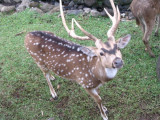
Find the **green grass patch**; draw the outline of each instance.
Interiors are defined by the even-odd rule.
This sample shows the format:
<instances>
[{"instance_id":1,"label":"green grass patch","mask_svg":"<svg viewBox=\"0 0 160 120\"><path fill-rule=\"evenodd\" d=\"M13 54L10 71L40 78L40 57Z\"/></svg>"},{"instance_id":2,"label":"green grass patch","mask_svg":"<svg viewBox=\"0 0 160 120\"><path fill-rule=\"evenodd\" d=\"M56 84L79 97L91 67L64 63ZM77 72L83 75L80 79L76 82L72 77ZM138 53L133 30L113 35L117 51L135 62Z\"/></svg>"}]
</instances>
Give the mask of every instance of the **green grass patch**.
<instances>
[{"instance_id":1,"label":"green grass patch","mask_svg":"<svg viewBox=\"0 0 160 120\"><path fill-rule=\"evenodd\" d=\"M42 73L24 47L24 37L27 32L39 30L44 31L50 31L61 37L72 41L82 45L93 46L95 44L91 41L80 41L70 38L67 34L57 14L47 15L49 14L40 15L26 10L26 11L7 16L0 14L0 120L46 120L53 117L56 120L102 120L99 110L94 101L85 91L85 90L75 83L56 77L58 80L52 82L55 89L59 84L61 89L56 89L59 99L55 101L50 100L51 97L47 83ZM145 51L145 47L142 41L142 33L139 27L136 27L135 21L131 21L127 22L121 22L118 29L115 37L118 38L127 34L131 34L132 38L129 44L122 52L125 65L119 72L115 79L107 83L100 89L101 93L100 94L103 100L103 104L109 109L109 120L158 120L160 115L160 81L157 80L156 73L156 64L158 56L160 52L159 46L160 44L159 37L151 36L150 42L153 51L157 57L152 59ZM98 18L78 16L66 16L67 24L70 25L71 19L73 17L88 31L104 41L108 40L106 34L112 23L108 18L99 17ZM77 34L82 35L82 33L76 27ZM16 36L17 33L21 33L20 35Z\"/></svg>"}]
</instances>

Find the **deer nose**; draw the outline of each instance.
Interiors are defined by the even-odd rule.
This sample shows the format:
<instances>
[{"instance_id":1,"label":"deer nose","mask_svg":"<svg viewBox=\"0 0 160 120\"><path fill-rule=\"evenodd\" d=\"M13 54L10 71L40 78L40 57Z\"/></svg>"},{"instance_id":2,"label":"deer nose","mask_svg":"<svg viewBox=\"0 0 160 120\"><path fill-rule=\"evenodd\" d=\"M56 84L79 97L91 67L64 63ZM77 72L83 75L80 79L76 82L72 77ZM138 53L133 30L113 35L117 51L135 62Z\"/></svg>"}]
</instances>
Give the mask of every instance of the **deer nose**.
<instances>
[{"instance_id":1,"label":"deer nose","mask_svg":"<svg viewBox=\"0 0 160 120\"><path fill-rule=\"evenodd\" d=\"M121 58L116 57L113 62L113 67L116 68L121 68L123 66L123 62Z\"/></svg>"}]
</instances>

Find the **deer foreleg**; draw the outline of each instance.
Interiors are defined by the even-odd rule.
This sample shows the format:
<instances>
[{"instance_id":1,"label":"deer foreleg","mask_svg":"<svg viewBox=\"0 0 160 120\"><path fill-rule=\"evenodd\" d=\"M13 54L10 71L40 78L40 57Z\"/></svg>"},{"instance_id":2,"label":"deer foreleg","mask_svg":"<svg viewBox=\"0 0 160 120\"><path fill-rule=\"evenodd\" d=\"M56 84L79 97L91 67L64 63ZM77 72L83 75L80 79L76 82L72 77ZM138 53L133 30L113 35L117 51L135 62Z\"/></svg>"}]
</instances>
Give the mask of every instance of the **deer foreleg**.
<instances>
[{"instance_id":1,"label":"deer foreleg","mask_svg":"<svg viewBox=\"0 0 160 120\"><path fill-rule=\"evenodd\" d=\"M104 120L108 120L108 118L106 114L108 113L107 108L102 105L102 101L100 95L99 97L98 92L96 88L92 88L94 89L86 89L87 93L94 99L97 104L99 109L101 113L101 115L103 119Z\"/></svg>"}]
</instances>

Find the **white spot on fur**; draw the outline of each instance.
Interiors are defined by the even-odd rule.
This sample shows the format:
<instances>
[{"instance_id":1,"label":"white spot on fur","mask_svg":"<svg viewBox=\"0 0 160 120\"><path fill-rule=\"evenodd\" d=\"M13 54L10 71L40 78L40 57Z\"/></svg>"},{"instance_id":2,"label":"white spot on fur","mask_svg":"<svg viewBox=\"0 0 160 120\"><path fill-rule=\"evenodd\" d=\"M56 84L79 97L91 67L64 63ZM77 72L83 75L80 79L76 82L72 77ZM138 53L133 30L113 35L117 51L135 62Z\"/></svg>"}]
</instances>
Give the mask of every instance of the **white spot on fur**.
<instances>
[{"instance_id":1,"label":"white spot on fur","mask_svg":"<svg viewBox=\"0 0 160 120\"><path fill-rule=\"evenodd\" d=\"M86 77L88 77L88 74L85 74Z\"/></svg>"},{"instance_id":2,"label":"white spot on fur","mask_svg":"<svg viewBox=\"0 0 160 120\"><path fill-rule=\"evenodd\" d=\"M78 53L80 50L80 48L77 48Z\"/></svg>"},{"instance_id":3,"label":"white spot on fur","mask_svg":"<svg viewBox=\"0 0 160 120\"><path fill-rule=\"evenodd\" d=\"M90 56L87 56L88 63L90 60Z\"/></svg>"}]
</instances>

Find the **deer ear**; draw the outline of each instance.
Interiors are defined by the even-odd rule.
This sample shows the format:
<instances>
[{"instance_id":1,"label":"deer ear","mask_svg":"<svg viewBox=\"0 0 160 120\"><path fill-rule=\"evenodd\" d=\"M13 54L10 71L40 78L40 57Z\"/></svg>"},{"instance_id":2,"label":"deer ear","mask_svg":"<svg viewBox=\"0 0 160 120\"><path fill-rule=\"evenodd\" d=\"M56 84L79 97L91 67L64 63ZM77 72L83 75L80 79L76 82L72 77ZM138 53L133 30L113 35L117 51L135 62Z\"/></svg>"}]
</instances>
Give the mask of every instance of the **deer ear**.
<instances>
[{"instance_id":1,"label":"deer ear","mask_svg":"<svg viewBox=\"0 0 160 120\"><path fill-rule=\"evenodd\" d=\"M129 34L119 39L117 43L118 48L122 49L126 47L129 42L131 38L131 35Z\"/></svg>"},{"instance_id":2,"label":"deer ear","mask_svg":"<svg viewBox=\"0 0 160 120\"><path fill-rule=\"evenodd\" d=\"M85 54L91 57L97 56L93 51L88 48L84 47L79 47L78 49L84 53Z\"/></svg>"}]
</instances>

